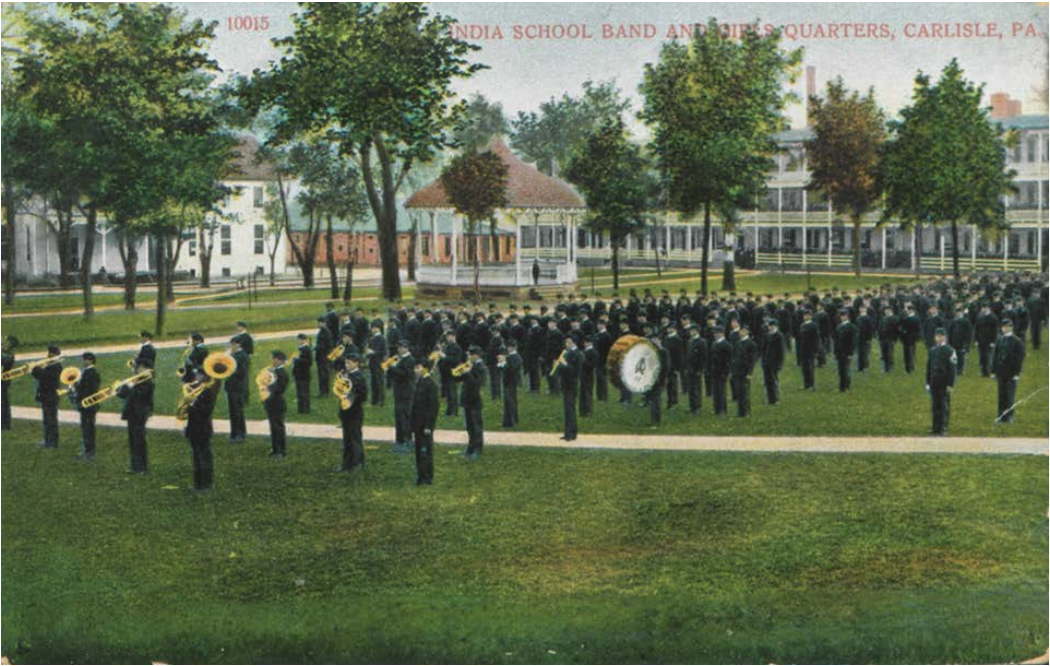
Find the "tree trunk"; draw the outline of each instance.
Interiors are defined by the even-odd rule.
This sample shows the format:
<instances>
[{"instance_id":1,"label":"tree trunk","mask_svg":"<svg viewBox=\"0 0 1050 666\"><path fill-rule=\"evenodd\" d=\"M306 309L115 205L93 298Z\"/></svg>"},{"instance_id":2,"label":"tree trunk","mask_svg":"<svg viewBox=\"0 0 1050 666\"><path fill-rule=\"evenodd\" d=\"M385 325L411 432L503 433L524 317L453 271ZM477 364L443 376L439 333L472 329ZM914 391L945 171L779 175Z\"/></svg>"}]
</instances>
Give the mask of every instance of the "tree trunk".
<instances>
[{"instance_id":1,"label":"tree trunk","mask_svg":"<svg viewBox=\"0 0 1050 666\"><path fill-rule=\"evenodd\" d=\"M476 307L480 302L480 273L479 250L478 238L475 235L475 222L468 218L468 224L469 230L468 237L472 239L471 250L473 265L474 281L474 303Z\"/></svg>"},{"instance_id":2,"label":"tree trunk","mask_svg":"<svg viewBox=\"0 0 1050 666\"><path fill-rule=\"evenodd\" d=\"M5 231L7 239L3 258L7 266L7 272L4 278L4 301L7 306L13 305L15 296L15 270L17 257L16 246L17 233L16 229L17 207L15 200L14 185L10 178L4 181L4 197L6 205L6 211L7 225Z\"/></svg>"},{"instance_id":3,"label":"tree trunk","mask_svg":"<svg viewBox=\"0 0 1050 666\"><path fill-rule=\"evenodd\" d=\"M916 277L921 276L922 270L922 225L918 221L915 226L914 240L915 258L915 273Z\"/></svg>"},{"instance_id":4,"label":"tree trunk","mask_svg":"<svg viewBox=\"0 0 1050 666\"><path fill-rule=\"evenodd\" d=\"M159 339L163 335L167 307L166 290L166 283L167 269L165 259L167 241L163 234L157 234L154 238L155 269L157 274L157 287L156 314L154 336Z\"/></svg>"},{"instance_id":5,"label":"tree trunk","mask_svg":"<svg viewBox=\"0 0 1050 666\"><path fill-rule=\"evenodd\" d=\"M960 278L959 257L959 238L957 221L953 219L951 223L952 253L953 269L954 276L957 280Z\"/></svg>"},{"instance_id":6,"label":"tree trunk","mask_svg":"<svg viewBox=\"0 0 1050 666\"><path fill-rule=\"evenodd\" d=\"M614 285L613 283L614 291L619 291L619 253L620 245L619 241L614 240L612 246L612 268Z\"/></svg>"},{"instance_id":7,"label":"tree trunk","mask_svg":"<svg viewBox=\"0 0 1050 666\"><path fill-rule=\"evenodd\" d=\"M138 253L134 237L122 232L118 239L118 247L124 272L124 309L130 311L134 310L136 306L137 284L136 274L137 270Z\"/></svg>"},{"instance_id":8,"label":"tree trunk","mask_svg":"<svg viewBox=\"0 0 1050 666\"><path fill-rule=\"evenodd\" d=\"M701 292L704 297L708 294L708 272L710 236L711 229L710 202L705 202L704 209L703 242L701 256Z\"/></svg>"},{"instance_id":9,"label":"tree trunk","mask_svg":"<svg viewBox=\"0 0 1050 666\"><path fill-rule=\"evenodd\" d=\"M853 254L854 272L856 277L862 276L862 265L860 241L861 233L861 221L860 217L853 218L851 241L853 245Z\"/></svg>"},{"instance_id":10,"label":"tree trunk","mask_svg":"<svg viewBox=\"0 0 1050 666\"><path fill-rule=\"evenodd\" d=\"M400 300L402 295L399 272L399 260L397 230L396 226L397 218L396 190L390 157L378 132L369 142L365 142L360 151L360 161L362 174L370 206L377 223L377 233L382 280L382 297L389 301ZM374 145L380 162L381 191L377 189L371 163L371 150ZM402 178L407 170L405 165Z\"/></svg>"},{"instance_id":11,"label":"tree trunk","mask_svg":"<svg viewBox=\"0 0 1050 666\"><path fill-rule=\"evenodd\" d=\"M203 226L198 229L198 240L200 267L201 271L200 280L200 287L205 288L210 288L210 271L213 254L214 229L210 228L206 231Z\"/></svg>"},{"instance_id":12,"label":"tree trunk","mask_svg":"<svg viewBox=\"0 0 1050 666\"><path fill-rule=\"evenodd\" d=\"M342 299L344 303L349 304L352 299L353 276L354 262L351 258L347 263L346 278L343 293L343 297Z\"/></svg>"},{"instance_id":13,"label":"tree trunk","mask_svg":"<svg viewBox=\"0 0 1050 666\"><path fill-rule=\"evenodd\" d=\"M269 285L274 288L275 284L275 260L276 252L269 254L270 263L269 280Z\"/></svg>"},{"instance_id":14,"label":"tree trunk","mask_svg":"<svg viewBox=\"0 0 1050 666\"><path fill-rule=\"evenodd\" d=\"M332 220L331 215L326 215L326 227L325 234L326 256L327 266L329 271L330 283L330 295L333 300L339 298L339 290L338 277L336 273L336 266L334 252L334 244Z\"/></svg>"},{"instance_id":15,"label":"tree trunk","mask_svg":"<svg viewBox=\"0 0 1050 666\"><path fill-rule=\"evenodd\" d=\"M732 292L736 290L735 281L735 230L723 227L724 231L724 253L722 289Z\"/></svg>"},{"instance_id":16,"label":"tree trunk","mask_svg":"<svg viewBox=\"0 0 1050 666\"><path fill-rule=\"evenodd\" d=\"M178 254L181 249L181 241L179 241L179 247L173 251L170 245L170 239L165 239L164 246L164 250L166 255L165 268L166 273L165 278L165 295L167 303L173 303L175 299L174 284L174 275L177 263Z\"/></svg>"},{"instance_id":17,"label":"tree trunk","mask_svg":"<svg viewBox=\"0 0 1050 666\"><path fill-rule=\"evenodd\" d=\"M499 262L500 260L499 239L497 233L496 222L494 218L490 222L490 240L492 251L491 253L492 261Z\"/></svg>"},{"instance_id":18,"label":"tree trunk","mask_svg":"<svg viewBox=\"0 0 1050 666\"><path fill-rule=\"evenodd\" d=\"M59 285L67 288L73 285L71 262L71 251L72 201L59 199L56 203L55 210L58 223L56 230L57 249L59 260Z\"/></svg>"},{"instance_id":19,"label":"tree trunk","mask_svg":"<svg viewBox=\"0 0 1050 666\"><path fill-rule=\"evenodd\" d=\"M92 203L85 212L86 216L85 233L79 273L81 284L85 319L90 319L94 316L93 295L93 288L91 276L91 269L97 224L97 210Z\"/></svg>"}]
</instances>

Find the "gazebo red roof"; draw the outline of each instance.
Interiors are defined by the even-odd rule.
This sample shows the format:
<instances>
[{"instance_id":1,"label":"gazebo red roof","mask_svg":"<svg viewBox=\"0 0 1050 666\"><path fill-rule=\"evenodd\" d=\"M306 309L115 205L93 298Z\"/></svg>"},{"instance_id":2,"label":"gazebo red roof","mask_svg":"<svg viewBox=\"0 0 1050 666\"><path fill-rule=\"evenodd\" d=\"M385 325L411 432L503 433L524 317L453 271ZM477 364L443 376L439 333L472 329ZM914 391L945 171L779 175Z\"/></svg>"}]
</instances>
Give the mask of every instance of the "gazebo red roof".
<instances>
[{"instance_id":1,"label":"gazebo red roof","mask_svg":"<svg viewBox=\"0 0 1050 666\"><path fill-rule=\"evenodd\" d=\"M516 156L501 139L496 138L488 150L498 156L508 168L507 191L507 208L551 208L555 209L574 208L584 208L584 203L568 184L558 179L545 175ZM452 206L439 179L430 183L413 194L405 204L405 208L447 208Z\"/></svg>"}]
</instances>

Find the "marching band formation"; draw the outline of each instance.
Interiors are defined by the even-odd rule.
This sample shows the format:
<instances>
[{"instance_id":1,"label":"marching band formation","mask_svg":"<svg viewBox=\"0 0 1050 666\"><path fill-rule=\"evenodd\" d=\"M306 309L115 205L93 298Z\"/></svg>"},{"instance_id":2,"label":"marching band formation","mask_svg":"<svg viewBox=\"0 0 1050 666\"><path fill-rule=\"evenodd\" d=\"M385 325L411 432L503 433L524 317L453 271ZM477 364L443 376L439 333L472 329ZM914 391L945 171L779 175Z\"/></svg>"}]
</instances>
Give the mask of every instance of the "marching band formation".
<instances>
[{"instance_id":1,"label":"marching band formation","mask_svg":"<svg viewBox=\"0 0 1050 666\"><path fill-rule=\"evenodd\" d=\"M740 418L751 415L751 375L760 366L766 404L775 405L780 401L780 374L793 354L804 390L816 390L815 370L834 358L841 393L852 389L852 372L872 372L872 347L877 343L882 373L894 372L899 343L906 375L915 373L917 345L928 348L924 385L931 398L932 435L947 435L952 390L964 373L968 355L976 345L980 377L994 377L998 388L996 423L1013 422L1027 339L1038 350L1048 313L1045 277L1014 272L849 292L836 290L804 297L688 295L683 289L676 300L665 290L659 299L648 290L613 300L561 298L552 307L511 304L505 313L490 303L487 313L461 306L392 309L385 320L376 310L337 313L332 303L318 319L314 341L299 333L289 378L286 353L274 349L269 364L255 375L256 389L268 419L272 458L286 456L286 390L294 382L297 413L309 413L315 367L317 396L335 395L344 448L337 471L353 473L365 467L362 429L365 406L384 407L388 388L392 392L396 453L415 452L417 485L433 483L433 434L442 402L447 416L463 412L468 441L465 459L476 461L484 449L483 394L502 402L502 428L518 427L518 389L537 394L544 379L548 393L563 397L563 440L576 440L579 416L591 416L595 400L607 402L611 383L625 409L639 393L654 425L660 423L662 410L676 407L681 396L691 416L699 418L706 395L715 417L727 417L731 399ZM146 424L153 410L156 354L149 331L141 331L139 351L128 362L131 376L103 386L93 352L82 353L82 368L64 367L60 348L51 345L45 358L15 367L15 338L5 338L3 357L3 428L10 428L9 382L26 375L33 376L43 419L42 448L58 447L58 404L65 394L79 410L84 461L95 456L95 416L101 403L115 396L124 401L132 473L147 472ZM194 488L207 491L213 485L213 411L221 389L227 397L231 444L246 441L245 415L254 342L245 323L240 321L226 351L209 352L200 333L191 334L178 372L183 390L176 411L193 454Z\"/></svg>"}]
</instances>

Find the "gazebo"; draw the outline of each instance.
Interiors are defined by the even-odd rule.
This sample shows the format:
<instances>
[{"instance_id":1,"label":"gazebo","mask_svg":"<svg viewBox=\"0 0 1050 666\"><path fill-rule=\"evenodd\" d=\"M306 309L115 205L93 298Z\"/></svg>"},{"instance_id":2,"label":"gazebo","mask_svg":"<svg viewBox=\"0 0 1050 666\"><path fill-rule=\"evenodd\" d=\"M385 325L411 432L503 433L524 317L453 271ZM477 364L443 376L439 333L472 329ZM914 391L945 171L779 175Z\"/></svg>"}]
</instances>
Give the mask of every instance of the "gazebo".
<instances>
[{"instance_id":1,"label":"gazebo","mask_svg":"<svg viewBox=\"0 0 1050 666\"><path fill-rule=\"evenodd\" d=\"M506 194L507 206L496 212L497 229L507 237L513 232L513 247L508 239L498 260L495 252L481 252L479 283L483 297L528 297L575 288L577 273L576 238L577 226L586 211L582 198L566 183L542 173L516 156L501 139L496 138L489 148L507 166L508 176ZM456 213L438 179L418 191L407 200L405 207L411 214L420 216L416 228L419 234L430 233L429 243L417 238L416 248L428 246L429 252L421 250L416 274L418 295L435 298L463 298L473 294L474 277L464 236L467 225L465 217ZM477 237L481 239L489 233L476 228Z\"/></svg>"}]
</instances>

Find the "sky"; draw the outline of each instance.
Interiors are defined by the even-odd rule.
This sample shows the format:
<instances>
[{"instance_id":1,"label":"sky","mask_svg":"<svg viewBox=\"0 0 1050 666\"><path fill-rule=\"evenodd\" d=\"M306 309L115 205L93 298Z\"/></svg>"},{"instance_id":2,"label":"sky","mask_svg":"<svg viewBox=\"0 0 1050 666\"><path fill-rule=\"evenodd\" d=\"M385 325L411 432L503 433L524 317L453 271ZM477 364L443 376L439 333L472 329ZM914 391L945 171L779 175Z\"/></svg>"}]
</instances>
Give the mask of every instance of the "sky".
<instances>
[{"instance_id":1,"label":"sky","mask_svg":"<svg viewBox=\"0 0 1050 666\"><path fill-rule=\"evenodd\" d=\"M892 115L909 101L913 79L918 69L935 75L955 56L970 79L986 85L986 93L1002 91L1023 102L1025 113L1046 113L1046 87L1048 67L1048 6L1044 3L826 3L577 3L434 3L431 10L454 17L477 37L470 40L482 47L472 58L490 67L455 86L463 96L477 92L501 103L510 118L564 93L577 94L586 80L615 80L636 111L641 107L637 90L645 63L657 61L660 46L677 26L704 23L711 17L728 26L755 22L784 27L786 47L804 49L804 64L815 66L818 91L829 80L840 75L849 87L863 90L873 86L878 100ZM218 22L212 53L226 71L245 73L267 66L278 54L269 40L292 32L291 16L298 6L291 3L180 3L189 15ZM787 110L793 127L805 125L801 104ZM801 76L792 89L803 99L806 87ZM557 30L568 34L557 39Z\"/></svg>"}]
</instances>

